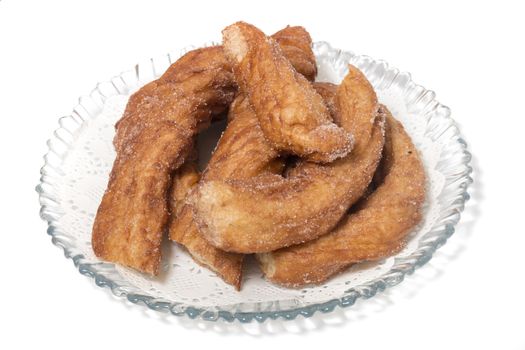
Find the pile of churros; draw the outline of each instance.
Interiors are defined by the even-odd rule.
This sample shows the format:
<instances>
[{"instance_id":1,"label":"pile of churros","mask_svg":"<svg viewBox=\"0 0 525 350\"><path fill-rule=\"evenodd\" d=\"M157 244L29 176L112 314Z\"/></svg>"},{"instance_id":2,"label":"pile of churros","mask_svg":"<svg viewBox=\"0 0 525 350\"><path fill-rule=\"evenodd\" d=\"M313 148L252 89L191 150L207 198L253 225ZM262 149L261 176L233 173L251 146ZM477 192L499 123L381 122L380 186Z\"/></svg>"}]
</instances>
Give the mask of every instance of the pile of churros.
<instances>
[{"instance_id":1,"label":"pile of churros","mask_svg":"<svg viewBox=\"0 0 525 350\"><path fill-rule=\"evenodd\" d=\"M185 248L196 262L208 268L237 289L241 288L243 261L246 254L254 254L265 276L269 281L288 287L299 287L321 283L355 263L382 259L399 251L405 246L408 235L421 220L426 186L425 172L418 152L403 127L378 100L373 87L359 69L349 65L347 74L339 85L315 82L317 68L309 33L303 27L287 27L269 37L251 24L238 22L223 29L223 45L197 49L187 53L169 67L160 78L144 86L130 97L123 116L117 123L114 144L117 154L110 176L108 186L97 212L92 233L92 244L95 254L103 260L123 265L151 275L158 275L161 258L161 244L165 235ZM196 136L213 122L227 117L227 126L202 174L197 167Z\"/></svg>"}]
</instances>

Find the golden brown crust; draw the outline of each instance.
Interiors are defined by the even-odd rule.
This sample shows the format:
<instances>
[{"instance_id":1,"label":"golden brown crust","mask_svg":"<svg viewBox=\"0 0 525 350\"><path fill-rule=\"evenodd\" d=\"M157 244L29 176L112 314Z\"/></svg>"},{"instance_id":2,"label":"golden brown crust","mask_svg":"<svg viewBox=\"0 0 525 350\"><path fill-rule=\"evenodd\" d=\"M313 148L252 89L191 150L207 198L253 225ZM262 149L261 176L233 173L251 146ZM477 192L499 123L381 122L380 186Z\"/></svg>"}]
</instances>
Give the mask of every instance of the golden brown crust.
<instances>
[{"instance_id":1,"label":"golden brown crust","mask_svg":"<svg viewBox=\"0 0 525 350\"><path fill-rule=\"evenodd\" d=\"M253 26L239 21L223 30L223 43L225 55L232 65L237 82L253 107L265 136L279 151L288 152L316 162L330 162L349 153L352 148L352 138L350 134L332 122L328 111L320 96L306 79L295 71L275 41Z\"/></svg>"},{"instance_id":2,"label":"golden brown crust","mask_svg":"<svg viewBox=\"0 0 525 350\"><path fill-rule=\"evenodd\" d=\"M250 177L266 171L276 173L281 171L284 165L283 161L277 158L278 154L264 139L256 118L246 117L246 113L252 113L247 100L240 95L232 104L230 108L228 127L220 140L203 176L204 179L223 178L237 178ZM211 245L200 233L193 220L191 208L183 203L187 193L194 185L199 175L195 167L185 166L174 178L172 195L174 215L169 227L170 239L183 245L197 262L215 272L228 283L234 285L239 291L241 280L243 255L223 251ZM315 77L316 71L315 58L311 49L311 40L309 34L301 27L287 27L273 36L281 46L286 56L297 70L311 79Z\"/></svg>"},{"instance_id":3,"label":"golden brown crust","mask_svg":"<svg viewBox=\"0 0 525 350\"><path fill-rule=\"evenodd\" d=\"M160 261L160 247L163 231L168 219L167 196L171 183L171 173L183 164L191 151L194 137L200 125L207 122L214 114L223 111L232 101L236 87L231 72L219 46L205 49L199 49L188 53L170 67L161 78L145 86L131 96L123 116L117 125L117 131L114 141L117 154L106 191L98 210L93 227L92 242L95 254L105 260L122 264L153 275L158 273Z\"/></svg>"},{"instance_id":4,"label":"golden brown crust","mask_svg":"<svg viewBox=\"0 0 525 350\"><path fill-rule=\"evenodd\" d=\"M206 267L215 272L226 282L232 285L238 290L240 289L242 270L243 255L239 254L226 252L216 248L209 244L202 236L194 224L192 216L191 208L187 206L183 206L179 214L169 227L170 239L179 243L184 246L196 262Z\"/></svg>"},{"instance_id":5,"label":"golden brown crust","mask_svg":"<svg viewBox=\"0 0 525 350\"><path fill-rule=\"evenodd\" d=\"M354 263L369 260L377 260L396 253L404 247L406 237L422 218L422 207L425 197L425 175L423 166L416 149L400 123L387 112L386 140L383 159L380 170L384 177L375 191L367 198L330 233L313 241L258 256L262 270L270 281L290 287L299 287L309 284L319 284Z\"/></svg>"},{"instance_id":6,"label":"golden brown crust","mask_svg":"<svg viewBox=\"0 0 525 350\"><path fill-rule=\"evenodd\" d=\"M178 217L185 203L188 192L197 184L200 179L200 174L195 160L189 159L174 173L172 181L172 186L169 197L170 201L169 210L172 217Z\"/></svg>"},{"instance_id":7,"label":"golden brown crust","mask_svg":"<svg viewBox=\"0 0 525 350\"><path fill-rule=\"evenodd\" d=\"M296 71L305 77L308 81L314 81L317 74L317 69L315 56L311 48L312 44L312 40L308 32L302 26L294 26L296 27L287 26L287 27L273 34L272 37L279 45L284 55L292 65Z\"/></svg>"},{"instance_id":8,"label":"golden brown crust","mask_svg":"<svg viewBox=\"0 0 525 350\"><path fill-rule=\"evenodd\" d=\"M239 178L250 177L267 170L261 166L269 163L269 161L277 156L277 152L270 147L263 137L256 118L251 118L251 110L247 100L240 95L232 104L230 108L230 121L213 154L202 177L202 181L217 179ZM184 205L181 212L172 222L169 229L170 238L186 247L195 260L219 274L225 281L240 289L243 255L224 251L213 246L203 237L193 219L192 206ZM254 136L253 129L258 130Z\"/></svg>"},{"instance_id":9,"label":"golden brown crust","mask_svg":"<svg viewBox=\"0 0 525 350\"><path fill-rule=\"evenodd\" d=\"M316 91L322 98L330 113L331 118L337 125L341 125L341 117L338 109L336 105L336 100L338 85L330 83L324 82L314 82L313 85Z\"/></svg>"},{"instance_id":10,"label":"golden brown crust","mask_svg":"<svg viewBox=\"0 0 525 350\"><path fill-rule=\"evenodd\" d=\"M383 118L378 116L378 106L375 92L364 76L355 67L350 67L349 73L337 90L336 102L341 118L341 125L346 131L356 134L356 145L354 151L346 157L325 165L303 162L288 172L286 177L275 174L260 174L246 180L229 179L225 180L216 179L200 182L191 199L194 206L194 217L201 231L212 244L224 250L242 253L265 252L314 239L330 231L353 203L361 197L370 182L379 161L384 140L383 129ZM251 131L247 130L244 137Z\"/></svg>"}]
</instances>

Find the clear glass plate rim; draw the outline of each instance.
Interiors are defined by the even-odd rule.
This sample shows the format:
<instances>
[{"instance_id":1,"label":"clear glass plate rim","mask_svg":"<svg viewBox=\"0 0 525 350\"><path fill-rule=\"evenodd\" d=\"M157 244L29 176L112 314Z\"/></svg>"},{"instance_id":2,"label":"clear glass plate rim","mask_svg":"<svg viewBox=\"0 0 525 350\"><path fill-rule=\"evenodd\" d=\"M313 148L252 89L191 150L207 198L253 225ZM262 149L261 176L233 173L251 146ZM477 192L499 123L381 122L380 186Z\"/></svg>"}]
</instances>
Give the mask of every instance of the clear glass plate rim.
<instances>
[{"instance_id":1,"label":"clear glass plate rim","mask_svg":"<svg viewBox=\"0 0 525 350\"><path fill-rule=\"evenodd\" d=\"M321 303L282 310L254 312L233 312L217 307L213 310L209 308L201 308L186 304L157 299L151 296L126 291L125 287L105 277L97 268L105 264L95 265L84 261L85 257L81 254L76 254L70 243L62 236L53 223L56 218L47 214L47 209L53 202L53 193L48 193L47 189L52 188L46 177L46 167L52 167L49 160L50 155L53 151L52 142L58 138L61 142L68 143L59 137L64 121L69 118L76 118L72 115L64 117L59 120L60 127L54 132L53 136L48 142L48 151L44 157L45 163L41 170L41 183L36 187L41 205L41 216L48 224L48 233L52 238L52 243L63 249L65 257L71 259L81 274L93 278L97 286L109 288L114 295L125 299L136 304L142 304L153 310L170 313L177 316L185 315L191 318L201 317L203 320L214 321L218 320L248 322L254 321L262 322L268 319L276 319L280 318L290 320L300 315L308 317L317 312L327 313L333 311L337 307L348 307L354 304L358 298L368 299L387 288L398 284L403 281L405 275L413 273L415 269L423 265L431 259L434 252L445 243L448 238L454 233L454 227L459 221L465 202L469 199L468 186L472 183L470 162L471 156L455 122L451 117L449 109L434 99L430 102L435 104L434 108L441 108L446 110L445 120L448 130L452 129L457 139L453 140L459 148L459 152L464 160L460 165L466 167L454 182L461 190L454 195L454 206L450 214L438 220L431 231L436 227L443 226L441 232L425 243L420 240L418 248L409 256L396 261L393 267L389 271L378 278L346 291L344 296ZM113 80L133 73L139 81L139 64L132 70L125 71L108 81L117 89ZM385 70L395 70L399 74L407 75L410 82L412 82L409 73L402 73L388 65L385 61L373 59L367 56L360 55L361 58L385 65ZM98 96L103 99L106 97L101 88L105 83L99 83L88 97ZM318 42L314 45L331 47L327 42ZM355 56L352 52L338 50L339 53ZM416 83L413 87L430 92ZM75 110L79 107L83 107L81 98ZM171 62L171 54L165 57ZM154 59L150 59L151 64L154 65ZM80 127L85 122L81 120ZM263 305L265 303L250 303ZM63 156L67 155L66 149ZM183 53L189 50L182 50Z\"/></svg>"}]
</instances>

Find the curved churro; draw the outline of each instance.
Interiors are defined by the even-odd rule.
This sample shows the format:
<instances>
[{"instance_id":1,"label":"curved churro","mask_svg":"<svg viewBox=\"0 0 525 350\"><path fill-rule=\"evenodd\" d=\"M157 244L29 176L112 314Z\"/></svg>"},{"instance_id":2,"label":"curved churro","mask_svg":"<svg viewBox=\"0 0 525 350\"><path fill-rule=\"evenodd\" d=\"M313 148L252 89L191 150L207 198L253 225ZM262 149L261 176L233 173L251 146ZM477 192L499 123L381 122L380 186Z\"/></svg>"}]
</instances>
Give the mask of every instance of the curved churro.
<instances>
[{"instance_id":1,"label":"curved churro","mask_svg":"<svg viewBox=\"0 0 525 350\"><path fill-rule=\"evenodd\" d=\"M217 179L237 179L248 178L266 172L275 172L281 170L282 166L275 160L279 154L265 140L259 127L257 119L253 117L251 109L246 99L241 95L231 104L229 116L229 123L218 144L202 176L202 182ZM181 210L170 224L169 231L170 239L184 245L197 262L213 270L228 283L233 285L240 290L243 255L224 251L213 246L203 237L193 219L192 208L188 205L184 205ZM173 188L182 188L189 176L193 177L197 174L195 170L190 174L185 174L177 178L176 182L182 184ZM174 193L173 198L179 198L178 193Z\"/></svg>"},{"instance_id":2,"label":"curved churro","mask_svg":"<svg viewBox=\"0 0 525 350\"><path fill-rule=\"evenodd\" d=\"M422 207L425 196L425 175L423 166L416 149L400 123L387 112L386 139L383 160L380 168L383 179L374 192L355 209L330 233L316 240L257 256L261 266L268 280L282 285L294 287L320 283L354 263L370 260L377 260L396 253L405 246L406 237L422 218Z\"/></svg>"},{"instance_id":3,"label":"curved churro","mask_svg":"<svg viewBox=\"0 0 525 350\"><path fill-rule=\"evenodd\" d=\"M252 112L247 100L241 95L232 104L228 115L229 123L216 148L203 175L203 181L211 179L238 179L251 177L266 171L280 174L285 164L278 158L278 154L265 140L260 129L256 118L251 118ZM240 290L243 255L223 251L215 247L203 238L193 220L192 208L184 204L187 192L196 184L200 176L195 166L190 163L179 170L173 179L172 202L173 218L169 226L169 238L183 245L197 262L215 272L228 283ZM271 36L279 43L286 57L297 71L310 79L314 79L316 74L315 58L311 49L311 38L303 27L288 27Z\"/></svg>"},{"instance_id":4,"label":"curved churro","mask_svg":"<svg viewBox=\"0 0 525 350\"><path fill-rule=\"evenodd\" d=\"M379 161L384 140L382 115L378 117L378 105L375 93L371 85L357 68L350 66L349 72L337 90L336 103L342 128L355 135L355 147L351 154L328 164L321 165L304 161L291 170L286 177L276 174L262 174L246 180L213 180L200 182L191 200L194 206L194 217L206 239L215 246L227 251L243 253L266 252L313 239L330 231L353 203L362 195L370 182Z\"/></svg>"},{"instance_id":5,"label":"curved churro","mask_svg":"<svg viewBox=\"0 0 525 350\"><path fill-rule=\"evenodd\" d=\"M253 26L239 21L223 30L223 44L225 54L232 64L236 79L241 89L250 100L266 138L279 150L297 155L316 162L330 162L349 153L353 144L351 134L333 123L321 97L306 79L295 71L286 59L274 40L265 36L262 32Z\"/></svg>"},{"instance_id":6,"label":"curved churro","mask_svg":"<svg viewBox=\"0 0 525 350\"><path fill-rule=\"evenodd\" d=\"M193 147L193 140L196 134L210 123L211 118L224 112L232 101L237 88L230 65L226 60L221 45L188 52L170 67L160 78L146 85L131 96L123 116L117 124L114 142L117 154L106 191L97 212L93 228L92 243L95 254L105 260L122 264L153 275L158 273L160 261L160 246L163 232L168 219L168 205L167 196L171 183L171 173L185 162ZM303 28L292 28L283 30L280 35L288 41L292 30L302 43L311 39ZM314 68L301 62L301 66L311 75Z\"/></svg>"},{"instance_id":7,"label":"curved churro","mask_svg":"<svg viewBox=\"0 0 525 350\"><path fill-rule=\"evenodd\" d=\"M107 189L98 210L93 227L92 243L95 254L107 261L116 262L150 274L157 274L160 262L160 247L163 231L168 219L167 192L171 184L171 173L183 164L192 149L194 136L202 124L206 124L214 114L224 111L232 101L236 88L231 71L219 46L191 51L173 64L161 78L148 84L131 96L123 116L117 125L117 132L114 140L117 156L112 169Z\"/></svg>"}]
</instances>

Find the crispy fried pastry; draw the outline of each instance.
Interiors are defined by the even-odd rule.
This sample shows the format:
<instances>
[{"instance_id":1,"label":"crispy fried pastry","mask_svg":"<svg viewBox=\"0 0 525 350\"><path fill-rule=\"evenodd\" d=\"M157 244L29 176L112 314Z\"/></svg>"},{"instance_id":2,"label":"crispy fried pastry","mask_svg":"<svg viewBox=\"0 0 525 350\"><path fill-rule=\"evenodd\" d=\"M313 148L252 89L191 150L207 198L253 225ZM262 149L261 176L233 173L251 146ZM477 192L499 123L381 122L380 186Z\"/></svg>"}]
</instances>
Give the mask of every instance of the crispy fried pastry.
<instances>
[{"instance_id":1,"label":"crispy fried pastry","mask_svg":"<svg viewBox=\"0 0 525 350\"><path fill-rule=\"evenodd\" d=\"M181 212L176 222L170 223L170 239L179 243L185 247L195 261L199 264L210 269L216 273L226 282L232 285L238 290L240 289L242 270L243 255L239 254L226 252L216 248L211 245L204 239L196 228L192 216L191 209L184 205Z\"/></svg>"},{"instance_id":2,"label":"crispy fried pastry","mask_svg":"<svg viewBox=\"0 0 525 350\"><path fill-rule=\"evenodd\" d=\"M231 71L219 46L191 51L173 64L161 78L146 85L130 97L123 117L117 125L117 132L114 140L117 156L111 172L107 190L98 209L93 228L92 243L95 254L107 261L119 263L153 275L158 273L160 261L160 246L164 229L168 219L167 196L173 171L182 165L192 150L194 136L202 125L206 125L213 116L225 110L232 101L236 88Z\"/></svg>"},{"instance_id":3,"label":"crispy fried pastry","mask_svg":"<svg viewBox=\"0 0 525 350\"><path fill-rule=\"evenodd\" d=\"M200 230L213 245L227 251L243 253L266 252L314 239L330 231L338 222L350 206L359 199L369 185L380 158L384 140L383 130L384 122L383 116L378 114L378 104L376 95L371 85L357 68L350 66L348 74L338 88L335 100L342 128L355 135L355 149L347 156L328 164L317 164L309 162L302 162L295 167L284 177L278 174L261 174L248 179L214 179L200 182L191 198L194 209L194 216ZM250 159L240 159L245 164ZM250 135L253 128L245 133Z\"/></svg>"},{"instance_id":4,"label":"crispy fried pastry","mask_svg":"<svg viewBox=\"0 0 525 350\"><path fill-rule=\"evenodd\" d=\"M262 173L280 171L282 168L275 159L278 154L265 140L259 127L257 119L252 117L253 116L249 102L241 95L233 103L230 108L229 124L220 140L214 153L208 164L202 178L202 182L214 179L240 179L253 176ZM193 219L192 206L184 205L181 211L170 224L169 233L171 239L185 246L197 262L213 270L227 282L240 289L243 255L224 251L213 246L202 236ZM188 177L195 178L195 170L190 174L181 174L176 181L182 185L173 187L181 188L190 181L184 180ZM173 192L173 197L178 198L182 191Z\"/></svg>"},{"instance_id":5,"label":"crispy fried pastry","mask_svg":"<svg viewBox=\"0 0 525 350\"><path fill-rule=\"evenodd\" d=\"M248 98L256 114L266 138L280 151L294 154L316 162L330 162L349 153L352 148L353 140L350 133L333 123L327 109L320 96L306 79L295 71L275 41L253 26L239 21L223 30L223 43L225 55L232 65L237 83Z\"/></svg>"},{"instance_id":6,"label":"crispy fried pastry","mask_svg":"<svg viewBox=\"0 0 525 350\"><path fill-rule=\"evenodd\" d=\"M201 176L195 159L188 159L175 173L173 176L173 183L170 196L170 214L174 217L180 217L187 195L192 188L197 184Z\"/></svg>"},{"instance_id":7,"label":"crispy fried pastry","mask_svg":"<svg viewBox=\"0 0 525 350\"><path fill-rule=\"evenodd\" d=\"M292 27L288 26L272 35L272 37L278 44L284 56L291 64L296 71L305 77L308 81L314 81L317 74L317 69L315 56L312 49L312 40L308 32L302 27L298 26Z\"/></svg>"},{"instance_id":8,"label":"crispy fried pastry","mask_svg":"<svg viewBox=\"0 0 525 350\"><path fill-rule=\"evenodd\" d=\"M371 195L362 202L330 233L316 240L257 256L262 269L269 280L282 285L293 287L299 287L309 284L319 284L354 263L380 259L398 252L405 246L406 237L422 218L422 207L425 196L425 173L417 151L400 123L387 112L386 139L383 159L380 166L382 181Z\"/></svg>"},{"instance_id":9,"label":"crispy fried pastry","mask_svg":"<svg viewBox=\"0 0 525 350\"><path fill-rule=\"evenodd\" d=\"M232 104L228 115L229 125L220 140L203 176L203 180L217 178L242 178L251 177L266 171L280 174L284 166L284 162L278 158L278 154L265 140L260 129L256 118L251 118L252 112L247 100L241 95ZM240 290L243 255L239 254L226 252L216 248L203 238L193 220L192 208L184 204L187 192L198 182L200 176L194 164L190 162L180 169L174 177L172 193L172 218L169 228L169 238L183 245L197 262L215 272L228 283ZM316 74L315 58L311 49L311 39L308 33L301 27L288 27L273 35L294 68L309 79L314 79Z\"/></svg>"},{"instance_id":10,"label":"crispy fried pastry","mask_svg":"<svg viewBox=\"0 0 525 350\"><path fill-rule=\"evenodd\" d=\"M336 98L338 85L330 83L324 82L314 82L313 85L318 94L323 98L323 100L329 111L332 119L337 125L341 125L341 119L340 114L336 105Z\"/></svg>"}]
</instances>

